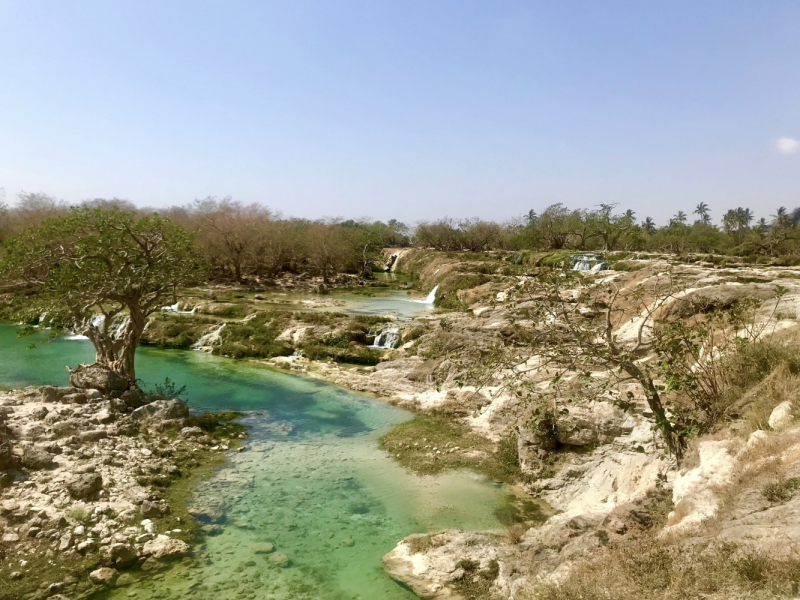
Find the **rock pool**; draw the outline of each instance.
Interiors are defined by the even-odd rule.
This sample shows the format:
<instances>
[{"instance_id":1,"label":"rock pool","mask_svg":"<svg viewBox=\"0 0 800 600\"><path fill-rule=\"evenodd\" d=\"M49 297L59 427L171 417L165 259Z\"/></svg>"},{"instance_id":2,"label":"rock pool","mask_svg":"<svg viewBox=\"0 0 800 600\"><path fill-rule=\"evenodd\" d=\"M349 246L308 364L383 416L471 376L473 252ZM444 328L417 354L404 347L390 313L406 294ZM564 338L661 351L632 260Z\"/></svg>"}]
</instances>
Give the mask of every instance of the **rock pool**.
<instances>
[{"instance_id":1,"label":"rock pool","mask_svg":"<svg viewBox=\"0 0 800 600\"><path fill-rule=\"evenodd\" d=\"M445 528L500 529L514 500L511 493L475 474L462 472L422 478L406 472L377 447L377 437L412 415L384 402L361 396L316 380L275 372L249 364L198 352L139 349L137 373L146 384L172 380L187 387L187 399L193 410L243 410L250 433L244 452L231 454L227 464L197 490L195 504L220 506L226 515L219 534L205 538L193 562L114 590L110 598L159 599L193 598L215 600L263 599L286 600L408 600L416 597L383 573L380 558L407 534ZM15 326L0 325L0 385L11 387L39 384L67 384L65 365L93 360L93 350L89 341L58 338L48 342L47 331L17 339ZM274 552L263 553L265 542L274 545Z\"/></svg>"}]
</instances>

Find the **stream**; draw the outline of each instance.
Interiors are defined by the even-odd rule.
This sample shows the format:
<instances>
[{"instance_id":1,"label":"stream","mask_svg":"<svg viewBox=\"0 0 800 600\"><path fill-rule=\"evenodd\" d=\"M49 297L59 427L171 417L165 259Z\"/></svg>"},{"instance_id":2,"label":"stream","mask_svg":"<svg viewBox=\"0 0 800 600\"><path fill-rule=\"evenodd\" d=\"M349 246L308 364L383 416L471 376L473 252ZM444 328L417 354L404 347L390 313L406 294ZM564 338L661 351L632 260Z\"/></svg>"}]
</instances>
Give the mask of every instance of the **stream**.
<instances>
[{"instance_id":1,"label":"stream","mask_svg":"<svg viewBox=\"0 0 800 600\"><path fill-rule=\"evenodd\" d=\"M408 534L448 528L471 530L503 529L515 517L516 497L507 489L471 472L454 472L435 477L409 474L378 448L377 439L396 424L411 418L412 414L381 401L362 396L318 380L273 371L256 365L201 353L141 347L137 354L137 373L147 387L168 378L187 387L186 398L193 411L244 410L249 433L243 453L231 453L226 464L196 490L195 505L220 505L227 515L220 534L206 537L191 566L182 565L113 591L109 598L240 600L413 600L417 596L388 577L381 568L381 557ZM46 330L24 338L16 338L17 326L0 323L0 386L67 385L66 365L93 361L94 353L89 341L62 337L49 340ZM277 552L256 555L254 546L269 541Z\"/></svg>"}]
</instances>

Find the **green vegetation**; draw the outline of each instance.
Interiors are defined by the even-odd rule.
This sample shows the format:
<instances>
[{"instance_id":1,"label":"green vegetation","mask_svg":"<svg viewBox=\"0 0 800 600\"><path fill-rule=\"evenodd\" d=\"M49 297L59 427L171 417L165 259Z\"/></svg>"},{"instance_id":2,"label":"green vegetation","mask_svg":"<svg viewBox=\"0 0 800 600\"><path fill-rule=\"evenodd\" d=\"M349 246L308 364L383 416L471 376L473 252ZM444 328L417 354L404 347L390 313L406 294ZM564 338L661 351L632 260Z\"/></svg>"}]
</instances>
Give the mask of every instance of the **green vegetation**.
<instances>
[{"instance_id":1,"label":"green vegetation","mask_svg":"<svg viewBox=\"0 0 800 600\"><path fill-rule=\"evenodd\" d=\"M88 336L96 348L98 363L132 386L136 386L135 353L148 317L173 298L176 288L192 281L202 274L190 234L159 215L140 216L115 209L75 208L65 215L49 218L5 242L5 255L0 267L0 278L19 289L35 290L27 299L31 309L40 314L47 312L68 316L70 329ZM123 327L112 328L114 317L125 315ZM101 324L92 319L99 313L105 317Z\"/></svg>"},{"instance_id":2,"label":"green vegetation","mask_svg":"<svg viewBox=\"0 0 800 600\"><path fill-rule=\"evenodd\" d=\"M202 335L207 331L210 325L219 324L219 319L197 315L178 314L167 312L158 312L151 316L147 327L142 334L141 343L166 348L188 349L199 340Z\"/></svg>"},{"instance_id":3,"label":"green vegetation","mask_svg":"<svg viewBox=\"0 0 800 600\"><path fill-rule=\"evenodd\" d=\"M469 426L453 418L451 413L440 411L416 414L412 420L399 424L380 439L381 448L388 452L404 467L418 474L437 474L448 470L469 469L475 470L496 481L514 482L520 479L521 475L516 448L516 438L505 439L497 446L487 439L473 432Z\"/></svg>"}]
</instances>

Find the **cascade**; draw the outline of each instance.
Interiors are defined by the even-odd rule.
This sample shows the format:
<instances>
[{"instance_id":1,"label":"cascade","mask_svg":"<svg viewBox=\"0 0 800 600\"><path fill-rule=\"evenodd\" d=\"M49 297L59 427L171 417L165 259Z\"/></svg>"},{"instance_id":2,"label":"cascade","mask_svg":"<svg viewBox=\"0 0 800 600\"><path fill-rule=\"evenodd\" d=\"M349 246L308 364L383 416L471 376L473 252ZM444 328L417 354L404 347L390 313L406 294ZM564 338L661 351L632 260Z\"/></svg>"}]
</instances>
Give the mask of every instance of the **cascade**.
<instances>
[{"instance_id":1,"label":"cascade","mask_svg":"<svg viewBox=\"0 0 800 600\"><path fill-rule=\"evenodd\" d=\"M400 333L399 327L387 327L377 335L371 347L375 348L390 349L395 348L400 339L399 331Z\"/></svg>"},{"instance_id":2,"label":"cascade","mask_svg":"<svg viewBox=\"0 0 800 600\"><path fill-rule=\"evenodd\" d=\"M219 328L213 331L202 336L192 347L192 349L199 350L205 347L212 345L219 340L220 333L226 324L222 324Z\"/></svg>"},{"instance_id":3,"label":"cascade","mask_svg":"<svg viewBox=\"0 0 800 600\"><path fill-rule=\"evenodd\" d=\"M428 295L424 300L417 300L413 301L424 304L433 305L435 301L436 297L436 293L438 289L439 285L437 284L431 291Z\"/></svg>"},{"instance_id":4,"label":"cascade","mask_svg":"<svg viewBox=\"0 0 800 600\"><path fill-rule=\"evenodd\" d=\"M163 311L172 312L179 314L190 314L192 315L196 313L198 306L196 306L190 311L183 311L179 310L179 302L172 305L164 306L160 309Z\"/></svg>"}]
</instances>

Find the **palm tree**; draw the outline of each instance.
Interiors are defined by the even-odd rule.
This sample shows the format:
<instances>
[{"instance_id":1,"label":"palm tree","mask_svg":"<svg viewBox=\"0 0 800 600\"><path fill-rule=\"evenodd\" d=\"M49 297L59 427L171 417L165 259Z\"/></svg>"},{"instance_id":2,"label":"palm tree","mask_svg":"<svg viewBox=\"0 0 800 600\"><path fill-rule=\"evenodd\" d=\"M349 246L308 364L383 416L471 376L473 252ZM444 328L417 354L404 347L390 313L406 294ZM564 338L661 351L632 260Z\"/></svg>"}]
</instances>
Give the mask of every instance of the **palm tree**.
<instances>
[{"instance_id":1,"label":"palm tree","mask_svg":"<svg viewBox=\"0 0 800 600\"><path fill-rule=\"evenodd\" d=\"M693 214L696 214L700 217L700 221L705 224L709 224L711 219L709 206L706 203L702 202L697 205L695 210Z\"/></svg>"},{"instance_id":2,"label":"palm tree","mask_svg":"<svg viewBox=\"0 0 800 600\"><path fill-rule=\"evenodd\" d=\"M632 222L635 220L635 213L632 209L627 209L624 215L624 218Z\"/></svg>"},{"instance_id":3,"label":"palm tree","mask_svg":"<svg viewBox=\"0 0 800 600\"><path fill-rule=\"evenodd\" d=\"M687 218L686 214L682 211L678 211L678 213L671 219L670 223L673 224L683 224L686 222Z\"/></svg>"},{"instance_id":4,"label":"palm tree","mask_svg":"<svg viewBox=\"0 0 800 600\"><path fill-rule=\"evenodd\" d=\"M654 222L651 217L647 217L641 224L642 229L649 234L652 234L656 232L656 226Z\"/></svg>"},{"instance_id":5,"label":"palm tree","mask_svg":"<svg viewBox=\"0 0 800 600\"><path fill-rule=\"evenodd\" d=\"M753 211L749 209L740 207L736 209L737 218L737 222L739 229L743 230L748 228L754 217Z\"/></svg>"},{"instance_id":6,"label":"palm tree","mask_svg":"<svg viewBox=\"0 0 800 600\"><path fill-rule=\"evenodd\" d=\"M789 213L786 207L781 206L777 211L776 215L773 215L773 225L777 227L782 228L788 227L792 225L792 217Z\"/></svg>"},{"instance_id":7,"label":"palm tree","mask_svg":"<svg viewBox=\"0 0 800 600\"><path fill-rule=\"evenodd\" d=\"M737 214L735 210L731 209L724 214L722 221L723 226L724 230L728 233L732 233L736 229L737 223Z\"/></svg>"}]
</instances>

